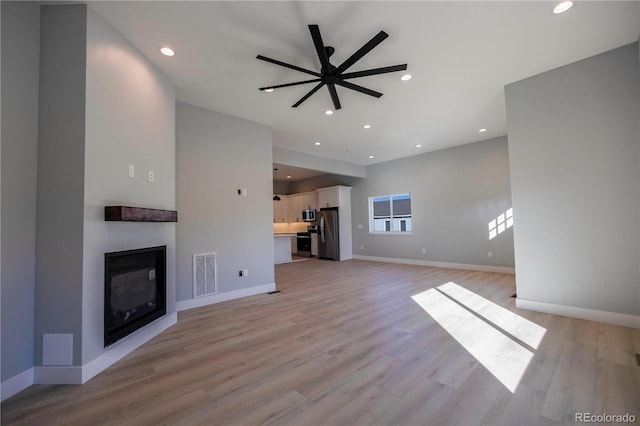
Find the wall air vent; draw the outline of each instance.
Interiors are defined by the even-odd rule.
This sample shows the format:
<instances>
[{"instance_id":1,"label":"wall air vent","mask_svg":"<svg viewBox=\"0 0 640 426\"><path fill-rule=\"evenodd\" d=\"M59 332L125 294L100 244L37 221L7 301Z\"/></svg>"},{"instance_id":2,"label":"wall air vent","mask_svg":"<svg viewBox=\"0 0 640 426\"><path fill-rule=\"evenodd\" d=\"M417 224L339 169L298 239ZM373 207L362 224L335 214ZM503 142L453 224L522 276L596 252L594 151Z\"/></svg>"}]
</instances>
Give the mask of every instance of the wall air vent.
<instances>
[{"instance_id":1,"label":"wall air vent","mask_svg":"<svg viewBox=\"0 0 640 426\"><path fill-rule=\"evenodd\" d=\"M194 297L200 297L215 294L217 293L217 257L216 253L207 253L203 254L193 254L193 291Z\"/></svg>"}]
</instances>

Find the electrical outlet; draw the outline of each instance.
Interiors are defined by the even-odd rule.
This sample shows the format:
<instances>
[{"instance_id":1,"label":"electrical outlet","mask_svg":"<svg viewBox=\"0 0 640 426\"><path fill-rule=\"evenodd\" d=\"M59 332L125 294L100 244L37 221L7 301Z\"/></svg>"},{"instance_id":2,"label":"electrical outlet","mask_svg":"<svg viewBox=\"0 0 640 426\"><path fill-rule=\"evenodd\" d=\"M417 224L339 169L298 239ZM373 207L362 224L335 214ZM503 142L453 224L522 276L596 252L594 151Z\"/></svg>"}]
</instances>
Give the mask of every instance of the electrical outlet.
<instances>
[{"instance_id":1,"label":"electrical outlet","mask_svg":"<svg viewBox=\"0 0 640 426\"><path fill-rule=\"evenodd\" d=\"M154 182L154 173L151 169L148 174L148 181L152 183Z\"/></svg>"},{"instance_id":2,"label":"electrical outlet","mask_svg":"<svg viewBox=\"0 0 640 426\"><path fill-rule=\"evenodd\" d=\"M422 253L425 254L426 254L426 248L422 248Z\"/></svg>"},{"instance_id":3,"label":"electrical outlet","mask_svg":"<svg viewBox=\"0 0 640 426\"><path fill-rule=\"evenodd\" d=\"M247 195L247 188L242 188L241 193L242 196L246 197Z\"/></svg>"},{"instance_id":4,"label":"electrical outlet","mask_svg":"<svg viewBox=\"0 0 640 426\"><path fill-rule=\"evenodd\" d=\"M361 245L360 248L362 250L364 250L364 245Z\"/></svg>"},{"instance_id":5,"label":"electrical outlet","mask_svg":"<svg viewBox=\"0 0 640 426\"><path fill-rule=\"evenodd\" d=\"M362 229L363 228L363 224L358 224L357 228L358 226L358 229Z\"/></svg>"},{"instance_id":6,"label":"electrical outlet","mask_svg":"<svg viewBox=\"0 0 640 426\"><path fill-rule=\"evenodd\" d=\"M134 178L135 174L135 170L134 165L129 164L128 169L128 175L130 178Z\"/></svg>"},{"instance_id":7,"label":"electrical outlet","mask_svg":"<svg viewBox=\"0 0 640 426\"><path fill-rule=\"evenodd\" d=\"M248 269L243 269L243 275L244 277L248 276L249 272Z\"/></svg>"},{"instance_id":8,"label":"electrical outlet","mask_svg":"<svg viewBox=\"0 0 640 426\"><path fill-rule=\"evenodd\" d=\"M488 251L488 257L491 258L493 257L493 253L492 251Z\"/></svg>"}]
</instances>

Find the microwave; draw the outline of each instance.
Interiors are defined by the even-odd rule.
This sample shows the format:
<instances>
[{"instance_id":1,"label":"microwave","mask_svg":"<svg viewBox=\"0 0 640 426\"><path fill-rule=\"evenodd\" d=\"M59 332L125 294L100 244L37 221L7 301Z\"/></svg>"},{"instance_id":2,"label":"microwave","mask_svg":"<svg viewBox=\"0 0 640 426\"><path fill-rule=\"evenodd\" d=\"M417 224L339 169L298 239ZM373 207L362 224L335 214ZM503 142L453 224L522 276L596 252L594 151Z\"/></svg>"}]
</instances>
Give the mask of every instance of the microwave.
<instances>
[{"instance_id":1,"label":"microwave","mask_svg":"<svg viewBox=\"0 0 640 426\"><path fill-rule=\"evenodd\" d=\"M307 209L302 211L302 217L304 222L315 222L316 220L316 210L314 209Z\"/></svg>"}]
</instances>

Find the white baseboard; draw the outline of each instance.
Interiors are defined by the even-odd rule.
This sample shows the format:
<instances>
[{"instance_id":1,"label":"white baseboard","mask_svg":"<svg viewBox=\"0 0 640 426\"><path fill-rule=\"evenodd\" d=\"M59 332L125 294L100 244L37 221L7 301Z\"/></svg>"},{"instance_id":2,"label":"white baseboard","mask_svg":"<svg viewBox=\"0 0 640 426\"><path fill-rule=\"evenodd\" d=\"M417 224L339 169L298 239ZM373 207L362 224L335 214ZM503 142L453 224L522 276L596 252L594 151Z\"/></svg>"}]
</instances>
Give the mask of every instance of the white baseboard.
<instances>
[{"instance_id":1,"label":"white baseboard","mask_svg":"<svg viewBox=\"0 0 640 426\"><path fill-rule=\"evenodd\" d=\"M177 312L167 314L167 315L138 330L125 338L115 343L109 347L108 351L93 360L82 366L38 366L34 367L33 384L83 384L125 356L173 325L177 323Z\"/></svg>"},{"instance_id":2,"label":"white baseboard","mask_svg":"<svg viewBox=\"0 0 640 426\"><path fill-rule=\"evenodd\" d=\"M36 366L34 369L34 384L64 384L71 385L82 384L82 366Z\"/></svg>"},{"instance_id":3,"label":"white baseboard","mask_svg":"<svg viewBox=\"0 0 640 426\"><path fill-rule=\"evenodd\" d=\"M569 317L600 322L628 327L633 328L640 329L640 316L576 307L549 303L516 298L516 308L539 312L554 314Z\"/></svg>"},{"instance_id":4,"label":"white baseboard","mask_svg":"<svg viewBox=\"0 0 640 426\"><path fill-rule=\"evenodd\" d=\"M186 310L205 306L244 297L267 293L276 290L276 286L275 282L270 284L267 284L234 291L226 292L198 298L180 301L176 301L176 308L178 312Z\"/></svg>"},{"instance_id":5,"label":"white baseboard","mask_svg":"<svg viewBox=\"0 0 640 426\"><path fill-rule=\"evenodd\" d=\"M1 400L2 402L34 384L34 368L29 368L23 372L16 375L8 379L1 383Z\"/></svg>"},{"instance_id":6,"label":"white baseboard","mask_svg":"<svg viewBox=\"0 0 640 426\"><path fill-rule=\"evenodd\" d=\"M177 312L173 312L155 321L131 334L124 339L117 342L110 346L108 351L83 366L81 374L81 383L84 383L92 378L130 353L167 329L177 323Z\"/></svg>"},{"instance_id":7,"label":"white baseboard","mask_svg":"<svg viewBox=\"0 0 640 426\"><path fill-rule=\"evenodd\" d=\"M375 261L404 264L455 269L469 270L485 272L493 272L510 274L515 275L515 268L483 265L466 264L443 262L423 260L394 258L371 256L357 255L353 255L353 259Z\"/></svg>"}]
</instances>

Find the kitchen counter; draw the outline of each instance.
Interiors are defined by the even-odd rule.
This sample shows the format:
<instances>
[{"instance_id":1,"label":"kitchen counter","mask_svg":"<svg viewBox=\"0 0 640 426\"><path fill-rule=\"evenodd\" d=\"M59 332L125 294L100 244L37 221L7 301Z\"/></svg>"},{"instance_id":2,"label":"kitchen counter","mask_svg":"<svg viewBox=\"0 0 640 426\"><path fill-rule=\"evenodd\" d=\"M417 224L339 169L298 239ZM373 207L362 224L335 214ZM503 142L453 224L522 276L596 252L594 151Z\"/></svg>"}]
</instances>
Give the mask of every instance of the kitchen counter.
<instances>
[{"instance_id":1,"label":"kitchen counter","mask_svg":"<svg viewBox=\"0 0 640 426\"><path fill-rule=\"evenodd\" d=\"M296 238L298 234L285 233L287 234L274 234L274 264L288 263L292 261L291 251L292 243L292 238Z\"/></svg>"}]
</instances>

